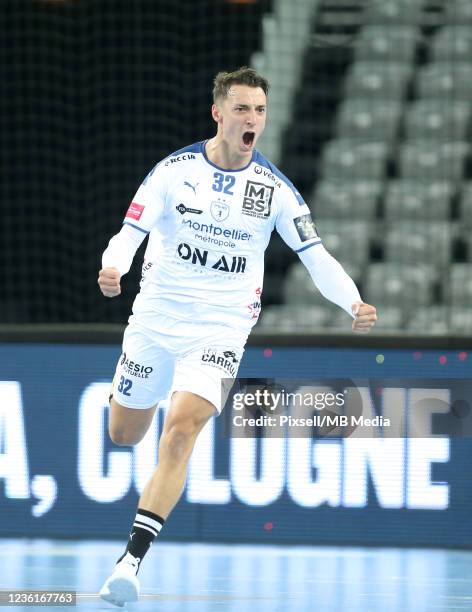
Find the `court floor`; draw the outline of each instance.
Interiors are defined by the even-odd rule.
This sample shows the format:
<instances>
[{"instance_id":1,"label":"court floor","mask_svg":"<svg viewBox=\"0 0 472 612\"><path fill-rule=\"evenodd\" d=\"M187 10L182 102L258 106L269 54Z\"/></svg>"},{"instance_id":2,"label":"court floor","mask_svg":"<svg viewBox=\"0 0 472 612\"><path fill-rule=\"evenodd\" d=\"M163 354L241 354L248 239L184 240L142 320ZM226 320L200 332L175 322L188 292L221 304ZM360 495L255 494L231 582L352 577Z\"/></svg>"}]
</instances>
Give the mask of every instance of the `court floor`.
<instances>
[{"instance_id":1,"label":"court floor","mask_svg":"<svg viewBox=\"0 0 472 612\"><path fill-rule=\"evenodd\" d=\"M143 593L139 602L128 606L129 610L175 612L287 612L292 611L341 612L408 612L472 610L472 551L365 548L180 544L157 542L148 554L139 573ZM83 610L119 610L115 606L99 600L97 592L123 548L123 543L91 541L13 540L0 540L0 589L77 590L77 607ZM60 606L35 608L12 605L15 610L70 610L74 608Z\"/></svg>"}]
</instances>

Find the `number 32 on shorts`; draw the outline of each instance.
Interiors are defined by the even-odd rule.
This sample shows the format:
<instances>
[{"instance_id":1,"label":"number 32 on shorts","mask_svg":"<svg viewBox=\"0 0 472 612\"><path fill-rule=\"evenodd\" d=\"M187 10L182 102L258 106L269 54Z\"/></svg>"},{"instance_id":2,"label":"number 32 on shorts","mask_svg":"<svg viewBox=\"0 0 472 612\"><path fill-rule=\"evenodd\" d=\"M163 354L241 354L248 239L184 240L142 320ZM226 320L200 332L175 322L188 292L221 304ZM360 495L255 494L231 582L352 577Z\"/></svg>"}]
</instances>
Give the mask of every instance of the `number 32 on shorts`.
<instances>
[{"instance_id":1,"label":"number 32 on shorts","mask_svg":"<svg viewBox=\"0 0 472 612\"><path fill-rule=\"evenodd\" d=\"M129 396L131 395L130 391L133 383L130 379L125 378L124 376L120 376L120 379L117 390L124 395Z\"/></svg>"}]
</instances>

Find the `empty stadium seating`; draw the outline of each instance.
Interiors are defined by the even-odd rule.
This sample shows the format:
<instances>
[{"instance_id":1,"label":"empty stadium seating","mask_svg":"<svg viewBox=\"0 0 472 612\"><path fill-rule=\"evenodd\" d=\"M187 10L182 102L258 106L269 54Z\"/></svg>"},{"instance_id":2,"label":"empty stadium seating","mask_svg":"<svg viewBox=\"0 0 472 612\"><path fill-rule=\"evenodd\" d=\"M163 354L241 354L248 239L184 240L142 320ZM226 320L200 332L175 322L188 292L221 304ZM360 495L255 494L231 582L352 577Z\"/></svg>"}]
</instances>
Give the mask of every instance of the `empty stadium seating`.
<instances>
[{"instance_id":1,"label":"empty stadium seating","mask_svg":"<svg viewBox=\"0 0 472 612\"><path fill-rule=\"evenodd\" d=\"M355 99L345 101L339 108L336 130L339 138L350 139L355 141L370 142L391 142L396 136L401 116L402 107L400 102L378 100Z\"/></svg>"},{"instance_id":2,"label":"empty stadium seating","mask_svg":"<svg viewBox=\"0 0 472 612\"><path fill-rule=\"evenodd\" d=\"M365 300L379 307L386 306L393 306L401 308L406 312L419 306L428 306L433 303L434 285L437 273L433 266L423 266L393 263L372 263L368 269L363 296Z\"/></svg>"},{"instance_id":3,"label":"empty stadium seating","mask_svg":"<svg viewBox=\"0 0 472 612\"><path fill-rule=\"evenodd\" d=\"M467 309L472 302L472 0L357 0L343 3L324 0L338 29L348 21L340 7L352 8L353 44L322 48L318 52L327 58L332 54L343 58L344 80L330 91L337 97L324 97L330 121L301 118L303 150L307 152L306 163L301 155L296 161L297 167L306 169L306 185L312 185L306 198L324 244L359 284L363 298L379 307L379 329L439 334L472 330L472 316ZM347 331L349 323L344 312L332 306L315 290L311 278L299 262L292 267L284 285L287 312L295 328L296 310L302 302L314 309L313 322L326 329ZM316 141L316 163L309 160L310 141ZM326 13L322 21L325 29L329 26ZM319 86L316 76L310 88Z\"/></svg>"},{"instance_id":4,"label":"empty stadium seating","mask_svg":"<svg viewBox=\"0 0 472 612\"><path fill-rule=\"evenodd\" d=\"M354 180L365 179L378 180L383 178L386 173L386 165L390 148L386 142L360 142L350 139L338 139L328 142L324 149L320 169L322 178L340 180Z\"/></svg>"},{"instance_id":5,"label":"empty stadium seating","mask_svg":"<svg viewBox=\"0 0 472 612\"><path fill-rule=\"evenodd\" d=\"M419 69L416 84L417 93L420 98L427 98L427 97L445 100L446 103L454 101L470 101L472 93L472 65L466 61L458 62L441 61L427 65Z\"/></svg>"},{"instance_id":6,"label":"empty stadium seating","mask_svg":"<svg viewBox=\"0 0 472 612\"><path fill-rule=\"evenodd\" d=\"M420 180L461 181L464 177L464 167L466 159L470 152L470 143L464 141L450 142L438 142L433 145L427 140L408 141L399 148L399 167L402 178Z\"/></svg>"},{"instance_id":7,"label":"empty stadium seating","mask_svg":"<svg viewBox=\"0 0 472 612\"><path fill-rule=\"evenodd\" d=\"M387 262L410 264L414 265L418 264L423 265L432 264L437 269L446 269L450 264L452 251L451 247L452 241L452 231L449 222L439 221L423 223L412 223L408 221L395 221L385 232L385 258Z\"/></svg>"},{"instance_id":8,"label":"empty stadium seating","mask_svg":"<svg viewBox=\"0 0 472 612\"><path fill-rule=\"evenodd\" d=\"M472 27L472 5L470 0L449 0L445 5L445 14L444 12L445 21L450 24L467 24Z\"/></svg>"},{"instance_id":9,"label":"empty stadium seating","mask_svg":"<svg viewBox=\"0 0 472 612\"><path fill-rule=\"evenodd\" d=\"M405 98L407 88L413 74L413 65L409 63L405 64L400 62L364 61L358 61L351 66L348 72L345 83L345 93L346 99L351 99L360 98L364 100L378 99L393 100L401 100Z\"/></svg>"},{"instance_id":10,"label":"empty stadium seating","mask_svg":"<svg viewBox=\"0 0 472 612\"><path fill-rule=\"evenodd\" d=\"M452 61L467 62L472 60L472 31L471 24L462 25L456 25L446 26L441 29L432 41L431 50L431 56L433 61Z\"/></svg>"},{"instance_id":11,"label":"empty stadium seating","mask_svg":"<svg viewBox=\"0 0 472 612\"><path fill-rule=\"evenodd\" d=\"M384 208L386 220L392 223L401 220L412 220L425 222L432 220L449 221L451 214L451 202L455 192L455 186L447 180L443 182L401 179L397 179L389 182L386 190Z\"/></svg>"},{"instance_id":12,"label":"empty stadium seating","mask_svg":"<svg viewBox=\"0 0 472 612\"><path fill-rule=\"evenodd\" d=\"M375 219L379 199L383 189L383 182L363 180L355 181L323 180L318 182L315 192L309 202L316 223L322 219L347 219L369 221Z\"/></svg>"},{"instance_id":13,"label":"empty stadium seating","mask_svg":"<svg viewBox=\"0 0 472 612\"><path fill-rule=\"evenodd\" d=\"M420 38L418 28L414 26L407 25L403 26L387 25L368 25L363 28L357 42L355 50L356 61L395 61L407 64L413 62L418 42Z\"/></svg>"},{"instance_id":14,"label":"empty stadium seating","mask_svg":"<svg viewBox=\"0 0 472 612\"><path fill-rule=\"evenodd\" d=\"M465 101L454 101L456 100L445 101L441 99L422 99L409 106L406 116L406 125L405 136L410 140L420 140L433 139L447 141L460 141L467 135L471 112L471 105Z\"/></svg>"}]
</instances>

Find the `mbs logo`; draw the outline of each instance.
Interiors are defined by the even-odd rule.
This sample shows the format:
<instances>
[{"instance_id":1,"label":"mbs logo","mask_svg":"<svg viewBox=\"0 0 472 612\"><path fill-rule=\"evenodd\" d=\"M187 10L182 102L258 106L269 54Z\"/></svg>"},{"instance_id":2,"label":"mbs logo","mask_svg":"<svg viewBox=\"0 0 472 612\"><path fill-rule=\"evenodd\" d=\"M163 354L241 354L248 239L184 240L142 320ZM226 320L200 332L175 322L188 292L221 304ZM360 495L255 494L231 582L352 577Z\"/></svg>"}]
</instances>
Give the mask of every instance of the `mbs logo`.
<instances>
[{"instance_id":1,"label":"mbs logo","mask_svg":"<svg viewBox=\"0 0 472 612\"><path fill-rule=\"evenodd\" d=\"M253 181L247 181L243 202L242 209L243 214L258 218L267 218L270 216L274 187L269 186Z\"/></svg>"}]
</instances>

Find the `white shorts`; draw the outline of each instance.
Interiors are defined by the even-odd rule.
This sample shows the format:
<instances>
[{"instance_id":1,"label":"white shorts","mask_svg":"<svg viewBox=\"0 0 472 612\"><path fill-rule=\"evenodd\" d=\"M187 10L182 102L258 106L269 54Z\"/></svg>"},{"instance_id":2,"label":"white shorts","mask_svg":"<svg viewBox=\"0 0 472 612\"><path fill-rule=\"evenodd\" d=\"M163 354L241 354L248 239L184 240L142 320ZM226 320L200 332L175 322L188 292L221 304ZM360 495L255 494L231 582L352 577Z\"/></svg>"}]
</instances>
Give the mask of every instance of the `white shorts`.
<instances>
[{"instance_id":1,"label":"white shorts","mask_svg":"<svg viewBox=\"0 0 472 612\"><path fill-rule=\"evenodd\" d=\"M247 338L245 334L223 325L210 326L180 321L162 316L160 322L161 331L151 330L133 322L127 326L123 339L122 353L118 362L112 386L112 395L118 403L125 407L137 409L146 409L166 400L176 391L186 391L194 393L211 402L220 414L222 407L222 379L234 379L237 374ZM225 393L229 393L228 382L225 386Z\"/></svg>"}]
</instances>

